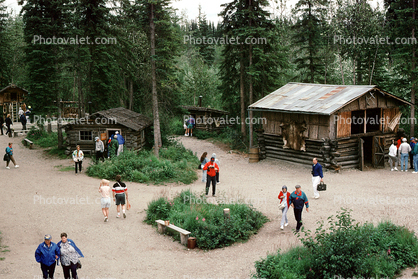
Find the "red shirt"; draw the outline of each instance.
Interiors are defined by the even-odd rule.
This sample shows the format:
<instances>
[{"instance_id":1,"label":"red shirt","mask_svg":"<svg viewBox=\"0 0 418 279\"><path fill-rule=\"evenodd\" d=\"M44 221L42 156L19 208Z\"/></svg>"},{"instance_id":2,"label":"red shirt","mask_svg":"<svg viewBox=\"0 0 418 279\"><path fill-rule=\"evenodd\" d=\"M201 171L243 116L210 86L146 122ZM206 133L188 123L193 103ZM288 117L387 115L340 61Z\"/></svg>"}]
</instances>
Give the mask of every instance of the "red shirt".
<instances>
[{"instance_id":1,"label":"red shirt","mask_svg":"<svg viewBox=\"0 0 418 279\"><path fill-rule=\"evenodd\" d=\"M401 139L398 139L397 142L397 148L398 150L401 144Z\"/></svg>"},{"instance_id":2,"label":"red shirt","mask_svg":"<svg viewBox=\"0 0 418 279\"><path fill-rule=\"evenodd\" d=\"M203 170L207 170L208 175L212 177L215 176L216 176L216 171L218 171L219 169L218 165L216 163L209 161L208 164L207 162L203 168ZM209 168L207 167L212 166L213 164L214 168ZM216 167L216 170L215 169Z\"/></svg>"},{"instance_id":3,"label":"red shirt","mask_svg":"<svg viewBox=\"0 0 418 279\"><path fill-rule=\"evenodd\" d=\"M286 192L287 200L287 206L290 207L290 192L288 191ZM278 196L278 199L280 199L280 203L282 203L284 196L284 194L281 190Z\"/></svg>"}]
</instances>

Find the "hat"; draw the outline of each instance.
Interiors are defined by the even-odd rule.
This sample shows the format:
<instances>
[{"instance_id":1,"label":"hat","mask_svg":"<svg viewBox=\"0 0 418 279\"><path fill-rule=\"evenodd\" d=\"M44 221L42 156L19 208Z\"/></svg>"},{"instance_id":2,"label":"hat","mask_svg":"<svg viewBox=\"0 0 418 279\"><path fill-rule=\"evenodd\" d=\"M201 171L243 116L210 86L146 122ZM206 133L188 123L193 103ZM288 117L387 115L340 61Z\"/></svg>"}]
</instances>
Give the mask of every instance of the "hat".
<instances>
[{"instance_id":1,"label":"hat","mask_svg":"<svg viewBox=\"0 0 418 279\"><path fill-rule=\"evenodd\" d=\"M114 138L117 139L117 135L114 135Z\"/></svg>"},{"instance_id":2,"label":"hat","mask_svg":"<svg viewBox=\"0 0 418 279\"><path fill-rule=\"evenodd\" d=\"M283 184L282 189L286 189L287 191L287 187L288 186L284 185Z\"/></svg>"},{"instance_id":3,"label":"hat","mask_svg":"<svg viewBox=\"0 0 418 279\"><path fill-rule=\"evenodd\" d=\"M416 139L413 137L410 138L411 141Z\"/></svg>"},{"instance_id":4,"label":"hat","mask_svg":"<svg viewBox=\"0 0 418 279\"><path fill-rule=\"evenodd\" d=\"M100 137L95 137L95 141L97 141L99 138Z\"/></svg>"},{"instance_id":5,"label":"hat","mask_svg":"<svg viewBox=\"0 0 418 279\"><path fill-rule=\"evenodd\" d=\"M46 240L51 240L52 239L51 235L47 234L44 236L45 241Z\"/></svg>"},{"instance_id":6,"label":"hat","mask_svg":"<svg viewBox=\"0 0 418 279\"><path fill-rule=\"evenodd\" d=\"M295 188L297 189L302 187L300 185L296 185Z\"/></svg>"},{"instance_id":7,"label":"hat","mask_svg":"<svg viewBox=\"0 0 418 279\"><path fill-rule=\"evenodd\" d=\"M405 142L408 140L405 138L403 138L402 141Z\"/></svg>"},{"instance_id":8,"label":"hat","mask_svg":"<svg viewBox=\"0 0 418 279\"><path fill-rule=\"evenodd\" d=\"M115 133L116 135L119 134L119 131L116 131Z\"/></svg>"}]
</instances>

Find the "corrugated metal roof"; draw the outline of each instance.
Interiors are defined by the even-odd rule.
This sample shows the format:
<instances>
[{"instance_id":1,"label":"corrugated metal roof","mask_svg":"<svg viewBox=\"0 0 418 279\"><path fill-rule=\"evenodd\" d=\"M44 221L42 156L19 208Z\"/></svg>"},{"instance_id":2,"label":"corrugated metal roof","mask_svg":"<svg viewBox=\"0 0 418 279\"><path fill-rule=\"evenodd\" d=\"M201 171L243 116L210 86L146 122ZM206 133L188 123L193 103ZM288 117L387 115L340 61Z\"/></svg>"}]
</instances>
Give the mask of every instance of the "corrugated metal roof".
<instances>
[{"instance_id":1,"label":"corrugated metal roof","mask_svg":"<svg viewBox=\"0 0 418 279\"><path fill-rule=\"evenodd\" d=\"M411 103L391 94L385 92L379 89L374 85L336 85L320 84L298 83L291 82L287 84L251 105L250 104L249 109L272 110L283 111L297 113L304 113L330 115L352 101L360 97L373 89L398 100L406 104L412 105Z\"/></svg>"}]
</instances>

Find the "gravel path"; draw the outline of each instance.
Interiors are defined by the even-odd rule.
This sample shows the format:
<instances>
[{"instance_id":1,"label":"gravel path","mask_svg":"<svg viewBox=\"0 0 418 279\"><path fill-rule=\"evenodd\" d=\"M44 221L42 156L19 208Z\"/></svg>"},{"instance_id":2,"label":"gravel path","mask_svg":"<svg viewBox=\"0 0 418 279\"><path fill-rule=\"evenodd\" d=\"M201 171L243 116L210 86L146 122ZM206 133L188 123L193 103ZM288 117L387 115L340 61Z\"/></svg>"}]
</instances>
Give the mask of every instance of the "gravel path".
<instances>
[{"instance_id":1,"label":"gravel path","mask_svg":"<svg viewBox=\"0 0 418 279\"><path fill-rule=\"evenodd\" d=\"M190 188L201 193L204 189L199 170L199 179L191 185L170 184L165 186L158 186L135 183L127 183L132 207L125 219L116 219L116 206L110 208L110 221L104 224L100 206L100 196L97 190L100 179L87 177L84 173L77 175L69 171L60 171L56 166L72 166L72 161L47 158L41 149L28 150L21 143L22 137L10 139L0 135L0 147L5 148L8 141L13 142L15 157L20 168L7 170L2 165L0 172L3 201L0 205L0 228L4 243L10 251L1 255L5 260L0 262L0 279L39 278L41 271L33 256L38 244L42 242L44 234L51 234L54 242L58 242L60 233L65 232L74 240L85 256L82 260L83 267L79 272L80 279L131 278L249 278L254 270L254 262L279 249L285 250L300 243L291 231L295 226L293 212L288 213L289 225L283 232L279 228L279 216L277 212L277 195L284 183L293 191L295 184L300 184L310 200L310 213L303 212L305 229L315 230L317 222L335 214L342 206L353 209L352 217L361 222L375 222L387 219L416 231L418 227L416 215L418 207L418 176L411 173L391 172L383 169L366 171L348 170L339 174L326 172L324 177L329 189L317 200L312 199L310 168L283 162L265 160L255 164L249 164L247 159L240 155L228 153L208 141L182 137L183 144L199 156L206 150L211 155L214 151L220 161L220 181L217 191L218 196L230 199L246 199L271 220L258 233L245 243L240 243L227 248L207 252L196 249L190 251L170 237L161 235L152 227L143 223L147 203L163 193L171 197L182 190ZM58 267L55 272L56 278L63 278L62 268ZM409 269L402 278L409 278L413 271Z\"/></svg>"}]
</instances>

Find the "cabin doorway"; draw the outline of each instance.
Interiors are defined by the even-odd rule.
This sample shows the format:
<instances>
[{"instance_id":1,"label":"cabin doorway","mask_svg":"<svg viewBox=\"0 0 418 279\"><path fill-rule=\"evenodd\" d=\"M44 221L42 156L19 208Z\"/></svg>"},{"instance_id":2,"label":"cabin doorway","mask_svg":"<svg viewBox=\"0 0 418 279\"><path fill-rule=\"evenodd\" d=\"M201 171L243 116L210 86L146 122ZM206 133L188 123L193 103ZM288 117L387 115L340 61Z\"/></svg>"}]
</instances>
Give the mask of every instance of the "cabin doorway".
<instances>
[{"instance_id":1,"label":"cabin doorway","mask_svg":"<svg viewBox=\"0 0 418 279\"><path fill-rule=\"evenodd\" d=\"M120 135L121 134L122 136L121 131L120 129L110 129L106 131L107 133L107 137L109 140L111 136L116 134L114 133L117 131L118 131Z\"/></svg>"},{"instance_id":2,"label":"cabin doorway","mask_svg":"<svg viewBox=\"0 0 418 279\"><path fill-rule=\"evenodd\" d=\"M364 166L373 167L375 168L384 167L385 159L385 137L379 136L368 136L366 137L361 137L360 142L361 142L360 159L359 157L360 163L360 170Z\"/></svg>"}]
</instances>

